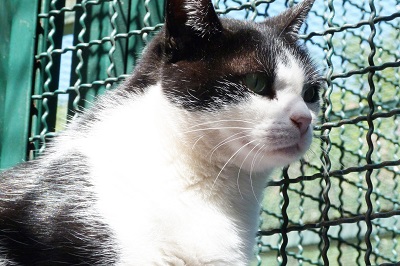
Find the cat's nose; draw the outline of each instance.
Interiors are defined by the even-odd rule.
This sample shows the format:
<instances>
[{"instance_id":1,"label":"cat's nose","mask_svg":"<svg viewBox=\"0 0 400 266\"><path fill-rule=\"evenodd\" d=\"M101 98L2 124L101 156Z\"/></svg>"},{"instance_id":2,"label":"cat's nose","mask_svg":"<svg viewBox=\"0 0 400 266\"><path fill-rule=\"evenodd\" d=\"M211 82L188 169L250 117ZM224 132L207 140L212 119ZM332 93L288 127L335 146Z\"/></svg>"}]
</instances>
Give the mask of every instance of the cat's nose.
<instances>
[{"instance_id":1,"label":"cat's nose","mask_svg":"<svg viewBox=\"0 0 400 266\"><path fill-rule=\"evenodd\" d=\"M312 121L312 118L310 114L301 114L299 115L292 115L290 118L293 123L299 128L301 135L305 134L307 131Z\"/></svg>"}]
</instances>

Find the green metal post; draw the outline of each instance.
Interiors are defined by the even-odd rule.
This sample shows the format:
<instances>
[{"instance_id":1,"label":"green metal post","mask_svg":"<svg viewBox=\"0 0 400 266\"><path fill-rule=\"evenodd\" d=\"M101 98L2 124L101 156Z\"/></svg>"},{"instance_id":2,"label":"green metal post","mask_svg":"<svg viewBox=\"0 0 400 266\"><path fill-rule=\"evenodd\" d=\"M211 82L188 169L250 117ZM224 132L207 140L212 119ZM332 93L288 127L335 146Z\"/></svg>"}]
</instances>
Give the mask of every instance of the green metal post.
<instances>
[{"instance_id":1,"label":"green metal post","mask_svg":"<svg viewBox=\"0 0 400 266\"><path fill-rule=\"evenodd\" d=\"M78 0L78 3L82 5L83 9L77 11L74 32L75 36L74 41L74 45L81 43L88 43L92 40L101 40L106 38L110 38L100 44L92 44L89 48L84 47L74 52L73 60L71 85L78 84L79 93L71 93L69 101L69 115L73 115L77 107L76 105L87 108L96 97L111 87L106 85L93 85L94 81L104 80L111 77L118 77L123 74L131 72L136 62L138 56L145 45L144 37L138 34L128 38L122 38L119 34L140 29L147 26L155 26L163 21L164 5L164 1L154 0L142 0L120 1L101 2L97 5L89 5L88 0ZM84 87L86 88L79 88L79 84L91 84Z\"/></svg>"},{"instance_id":2,"label":"green metal post","mask_svg":"<svg viewBox=\"0 0 400 266\"><path fill-rule=\"evenodd\" d=\"M155 26L158 24L163 22L164 18L165 1L159 0L150 0L145 1L141 0L132 0L131 3L129 16L130 20L129 29L130 31L137 30L150 26ZM126 73L131 73L133 69L136 64L139 57L146 43L144 42L151 40L146 36L134 35L128 39L128 52L127 56L125 60L127 67Z\"/></svg>"},{"instance_id":3,"label":"green metal post","mask_svg":"<svg viewBox=\"0 0 400 266\"><path fill-rule=\"evenodd\" d=\"M0 79L1 84L0 103L0 145L0 169L7 168L27 158L27 149L30 115L31 97L33 81L35 41L37 22L38 0L2 0L0 6L0 16L3 20L1 36L6 38L10 42L4 42L1 47L1 58L6 60L1 62Z\"/></svg>"},{"instance_id":4,"label":"green metal post","mask_svg":"<svg viewBox=\"0 0 400 266\"><path fill-rule=\"evenodd\" d=\"M5 125L4 120L4 114L5 110L4 106L6 94L7 79L9 56L10 35L11 29L11 13L5 11L10 9L10 1L0 1L0 25L3 25L0 29L0 40L2 40L0 43L0 170L1 166L2 157L1 155L3 135L3 129Z\"/></svg>"}]
</instances>

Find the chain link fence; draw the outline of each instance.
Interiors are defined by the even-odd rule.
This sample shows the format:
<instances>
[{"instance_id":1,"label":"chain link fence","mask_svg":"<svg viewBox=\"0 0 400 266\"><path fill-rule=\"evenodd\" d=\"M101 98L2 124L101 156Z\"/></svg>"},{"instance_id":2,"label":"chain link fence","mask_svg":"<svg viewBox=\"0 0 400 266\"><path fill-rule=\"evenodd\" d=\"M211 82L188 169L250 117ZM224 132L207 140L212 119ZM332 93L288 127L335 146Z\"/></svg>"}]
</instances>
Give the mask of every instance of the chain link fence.
<instances>
[{"instance_id":1,"label":"chain link fence","mask_svg":"<svg viewBox=\"0 0 400 266\"><path fill-rule=\"evenodd\" d=\"M273 180L267 189L260 218L260 229L254 265L397 265L400 258L400 180L399 115L400 75L400 0L316 0L301 36L310 50L327 83L322 93L322 110L311 149L302 160L274 173ZM4 120L0 138L0 169L22 160L35 157L46 148L46 144L64 127L69 116L74 116L77 109L89 107L95 97L124 79L131 72L142 49L162 25L164 5L162 0L32 0L30 5L37 11L30 19L36 27L28 61L20 63L23 69L29 69L26 86L20 89L28 96L21 104L27 110L19 121ZM286 0L213 0L220 16L260 21L266 17L275 15L300 1ZM5 144L12 136L21 136L19 143L26 143L21 151ZM12 107L0 111L0 117L10 117ZM10 98L0 92L0 99L9 107ZM22 77L0 69L15 80ZM17 8L12 5L23 1L17 0L5 8ZM9 31L18 31L10 24Z\"/></svg>"}]
</instances>

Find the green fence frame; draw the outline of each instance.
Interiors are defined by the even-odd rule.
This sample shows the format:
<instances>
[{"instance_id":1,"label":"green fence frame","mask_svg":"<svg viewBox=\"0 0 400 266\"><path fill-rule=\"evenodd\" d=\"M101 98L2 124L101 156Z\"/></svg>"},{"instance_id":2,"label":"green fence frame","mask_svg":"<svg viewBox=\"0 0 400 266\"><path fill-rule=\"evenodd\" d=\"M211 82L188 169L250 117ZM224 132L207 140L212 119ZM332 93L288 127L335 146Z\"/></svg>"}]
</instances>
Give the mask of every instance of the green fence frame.
<instances>
[{"instance_id":1,"label":"green fence frame","mask_svg":"<svg viewBox=\"0 0 400 266\"><path fill-rule=\"evenodd\" d=\"M68 115L73 116L77 110L88 107L95 97L126 77L132 70L138 57L146 43L147 37L143 36L143 32L150 31L160 27L163 19L164 3L160 1L145 2L140 0L112 1L77 0L71 8L66 7L66 0L5 0L0 3L1 38L0 47L1 57L0 68L0 169L5 169L21 162L35 157L45 149L47 140L55 136L58 102L58 95L69 95ZM71 87L59 90L58 85L61 55L69 50L74 52L71 81ZM64 21L66 13L74 13L74 47L61 50L62 40L64 32ZM114 12L111 24L103 18L109 16L110 4ZM132 35L141 36L135 39L127 38ZM79 90L85 88L84 92Z\"/></svg>"},{"instance_id":2,"label":"green fence frame","mask_svg":"<svg viewBox=\"0 0 400 266\"><path fill-rule=\"evenodd\" d=\"M27 149L29 132L31 97L32 93L35 59L32 55L35 53L36 41L37 12L39 0L4 0L0 2L0 23L1 27L0 32L0 85L0 169L9 167L27 158Z\"/></svg>"},{"instance_id":3,"label":"green fence frame","mask_svg":"<svg viewBox=\"0 0 400 266\"><path fill-rule=\"evenodd\" d=\"M316 0L309 19L301 37L322 62L326 87L322 94L323 106L319 123L316 128L318 149L313 160L306 158L276 173L266 192L277 196L265 200L261 214L256 265L266 265L399 265L400 251L400 107L400 0ZM0 170L37 156L57 133L61 107L68 111L68 116L74 116L79 109L89 107L96 96L113 87L129 75L143 48L162 24L164 0L2 0L0 4L0 102ZM219 14L254 20L262 19L296 3L301 0L213 0ZM63 54L72 53L70 85L59 89L58 82ZM66 31L74 33L74 44L70 47L62 47L62 38ZM73 18L71 26L64 23L68 16ZM337 20L343 16L348 21ZM388 94L385 88L392 88Z\"/></svg>"}]
</instances>

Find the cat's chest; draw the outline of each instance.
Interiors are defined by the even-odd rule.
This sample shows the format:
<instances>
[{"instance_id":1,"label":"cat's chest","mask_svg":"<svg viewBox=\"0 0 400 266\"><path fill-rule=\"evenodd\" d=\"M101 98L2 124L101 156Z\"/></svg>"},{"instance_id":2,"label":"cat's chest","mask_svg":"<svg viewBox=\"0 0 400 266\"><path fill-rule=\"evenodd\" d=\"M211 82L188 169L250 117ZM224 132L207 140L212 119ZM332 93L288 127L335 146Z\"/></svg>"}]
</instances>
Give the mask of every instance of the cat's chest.
<instances>
[{"instance_id":1,"label":"cat's chest","mask_svg":"<svg viewBox=\"0 0 400 266\"><path fill-rule=\"evenodd\" d=\"M167 184L162 184L163 190L156 189L147 191L129 188L115 191L115 195L103 195L97 207L101 214L113 233L120 252L120 265L168 265L170 259L175 258L174 265L180 265L179 260L192 263L188 265L243 265L252 252L253 243L243 243L243 230L250 230L247 235L254 235L252 226L246 227L240 226L224 211L208 204L192 194L176 190Z\"/></svg>"},{"instance_id":2,"label":"cat's chest","mask_svg":"<svg viewBox=\"0 0 400 266\"><path fill-rule=\"evenodd\" d=\"M157 169L150 169L140 176L135 172L125 176L126 181L115 180L122 176L110 175L108 180L104 178L95 185L98 199L96 208L109 226L115 237L121 254L121 265L150 265L158 263L162 266L166 264L162 259L172 258L176 257L186 261L190 258L194 262L190 265L245 265L245 261L251 256L257 225L258 204L241 198L237 192L231 192L235 199L229 199L222 195L218 204L212 204L202 198L198 192L185 190L184 182L179 182L180 177L171 166ZM253 197L250 187L242 185L242 193L247 193ZM197 190L208 189L200 193L205 196L210 188L198 187ZM221 260L221 254L229 254L222 259L221 264L215 263ZM159 258L159 262L153 262L150 258ZM249 240L249 243L244 243L243 239ZM260 191L259 186L255 190Z\"/></svg>"},{"instance_id":3,"label":"cat's chest","mask_svg":"<svg viewBox=\"0 0 400 266\"><path fill-rule=\"evenodd\" d=\"M257 201L261 199L265 178L253 176L250 180L243 170L239 177L237 169L229 170L228 166L221 165L215 166L209 159L204 161L191 157L187 150L182 150L182 140L173 128L163 126L169 123L161 117L164 100L161 96L159 87L154 86L141 98L131 103L117 107L101 119L101 123L95 125L87 137L77 145L88 159L90 170L90 177L96 199L96 209L113 234L121 254L121 265L152 265L158 263L163 266L167 263L147 261L153 258L163 258L180 257L184 260L193 259L192 265L218 265L217 260L225 261L220 265L245 265L244 261L250 256L253 245L259 206ZM197 143L194 154L200 154L206 148ZM179 115L167 108L168 116L176 119ZM208 194L214 194L215 200L207 200ZM108 140L108 145L99 146L104 140ZM243 239L250 239L250 243L243 243ZM222 258L221 254L228 255Z\"/></svg>"}]
</instances>

